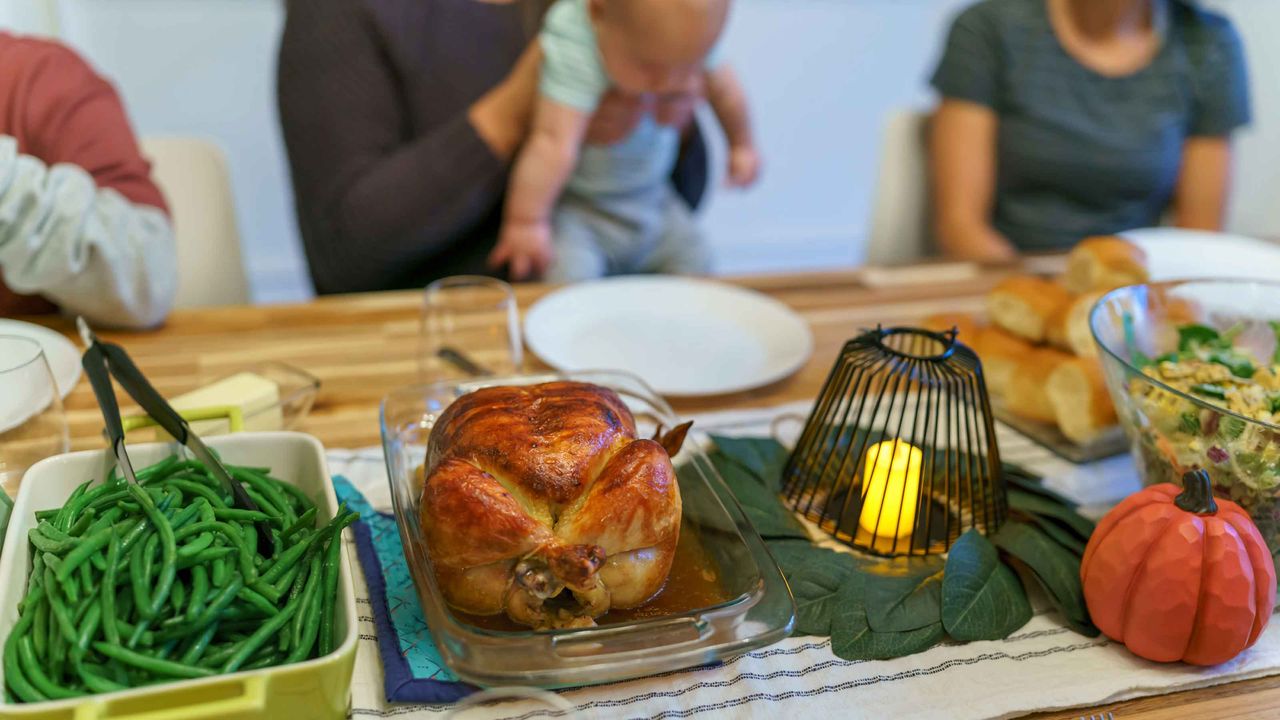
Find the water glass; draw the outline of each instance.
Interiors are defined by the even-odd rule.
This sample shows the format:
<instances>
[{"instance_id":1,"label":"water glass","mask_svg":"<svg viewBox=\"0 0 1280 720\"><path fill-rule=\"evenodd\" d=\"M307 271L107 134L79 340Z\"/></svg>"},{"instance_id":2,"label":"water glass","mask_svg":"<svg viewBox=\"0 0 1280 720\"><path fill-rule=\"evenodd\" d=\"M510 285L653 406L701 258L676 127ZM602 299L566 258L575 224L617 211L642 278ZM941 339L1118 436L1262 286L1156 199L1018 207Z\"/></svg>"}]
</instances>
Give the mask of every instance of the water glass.
<instances>
[{"instance_id":1,"label":"water glass","mask_svg":"<svg viewBox=\"0 0 1280 720\"><path fill-rule=\"evenodd\" d=\"M508 375L518 373L522 367L522 346L518 308L513 289L508 283L492 278L477 276L456 276L434 281L425 290L419 354L419 381L466 380L489 375Z\"/></svg>"},{"instance_id":2,"label":"water glass","mask_svg":"<svg viewBox=\"0 0 1280 720\"><path fill-rule=\"evenodd\" d=\"M11 498L16 495L22 476L30 466L47 457L68 452L70 443L68 427L59 392L41 345L30 338L13 336L0 336L0 486Z\"/></svg>"}]
</instances>

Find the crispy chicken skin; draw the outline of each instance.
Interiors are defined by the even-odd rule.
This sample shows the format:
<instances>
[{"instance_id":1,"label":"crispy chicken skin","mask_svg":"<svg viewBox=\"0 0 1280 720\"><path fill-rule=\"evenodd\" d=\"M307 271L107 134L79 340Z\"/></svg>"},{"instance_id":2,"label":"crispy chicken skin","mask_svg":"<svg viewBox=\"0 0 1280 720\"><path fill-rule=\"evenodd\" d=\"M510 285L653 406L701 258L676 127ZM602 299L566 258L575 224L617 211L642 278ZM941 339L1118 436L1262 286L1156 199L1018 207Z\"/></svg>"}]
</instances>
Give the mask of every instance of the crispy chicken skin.
<instances>
[{"instance_id":1,"label":"crispy chicken skin","mask_svg":"<svg viewBox=\"0 0 1280 720\"><path fill-rule=\"evenodd\" d=\"M422 527L437 577L448 602L460 610L485 616L505 612L515 621L538 628L589 626L612 607L627 608L642 604L660 590L669 572L679 533L682 502L670 456L679 450L687 425L652 440L636 438L635 419L613 391L587 383L556 382L532 386L487 388L467 394L445 409L430 436L420 511Z\"/></svg>"}]
</instances>

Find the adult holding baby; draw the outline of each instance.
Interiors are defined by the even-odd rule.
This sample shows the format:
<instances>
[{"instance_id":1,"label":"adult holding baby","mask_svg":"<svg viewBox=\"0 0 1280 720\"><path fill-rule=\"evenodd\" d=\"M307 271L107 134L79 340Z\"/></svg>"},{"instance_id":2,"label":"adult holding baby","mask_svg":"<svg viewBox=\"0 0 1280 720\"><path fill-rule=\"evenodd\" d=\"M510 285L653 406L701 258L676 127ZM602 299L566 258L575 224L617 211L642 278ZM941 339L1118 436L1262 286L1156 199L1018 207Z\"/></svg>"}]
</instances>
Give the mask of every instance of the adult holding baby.
<instances>
[{"instance_id":1,"label":"adult holding baby","mask_svg":"<svg viewBox=\"0 0 1280 720\"><path fill-rule=\"evenodd\" d=\"M484 272L498 235L511 162L529 130L537 88L542 51L533 43L549 1L490 2L459 0L290 0L279 56L278 87L281 122L289 154L299 224L316 290L322 293L417 287L444 275ZM651 103L612 88L602 99L587 128L587 141L609 145L627 136L646 113L667 126L687 127L697 97L680 93ZM691 205L700 197L706 178L705 149L695 127L683 134L680 159L670 176L675 187Z\"/></svg>"},{"instance_id":2,"label":"adult holding baby","mask_svg":"<svg viewBox=\"0 0 1280 720\"><path fill-rule=\"evenodd\" d=\"M1190 229L1221 230L1228 201L1232 132L1250 120L1247 78L1240 39L1229 21L1186 0L982 0L956 18L932 83L943 97L932 125L931 158L937 238L946 255L982 260L1006 260L1020 251L1064 250L1082 238L1159 224L1170 211L1174 224Z\"/></svg>"}]
</instances>

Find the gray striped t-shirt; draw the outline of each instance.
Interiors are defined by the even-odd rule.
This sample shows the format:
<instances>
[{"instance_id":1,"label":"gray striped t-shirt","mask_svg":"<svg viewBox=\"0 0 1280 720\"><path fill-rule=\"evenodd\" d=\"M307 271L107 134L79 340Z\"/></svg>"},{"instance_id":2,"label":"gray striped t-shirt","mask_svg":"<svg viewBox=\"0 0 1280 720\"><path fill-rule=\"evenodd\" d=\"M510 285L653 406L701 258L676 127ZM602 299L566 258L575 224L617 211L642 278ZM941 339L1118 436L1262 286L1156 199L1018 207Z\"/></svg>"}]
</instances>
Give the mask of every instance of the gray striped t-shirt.
<instances>
[{"instance_id":1,"label":"gray striped t-shirt","mask_svg":"<svg viewBox=\"0 0 1280 720\"><path fill-rule=\"evenodd\" d=\"M1080 64L1065 51L1051 27L1046 0L982 0L961 13L954 22L932 84L943 96L985 105L998 113L997 182L993 221L996 228L1023 250L1064 249L1088 235L1106 234L1158 224L1171 199L1180 168L1183 143L1190 136L1225 136L1250 120L1246 71L1240 39L1227 19L1178 0L1153 0L1169 4L1162 46L1150 65L1134 73L1118 77L1104 76Z\"/></svg>"}]
</instances>

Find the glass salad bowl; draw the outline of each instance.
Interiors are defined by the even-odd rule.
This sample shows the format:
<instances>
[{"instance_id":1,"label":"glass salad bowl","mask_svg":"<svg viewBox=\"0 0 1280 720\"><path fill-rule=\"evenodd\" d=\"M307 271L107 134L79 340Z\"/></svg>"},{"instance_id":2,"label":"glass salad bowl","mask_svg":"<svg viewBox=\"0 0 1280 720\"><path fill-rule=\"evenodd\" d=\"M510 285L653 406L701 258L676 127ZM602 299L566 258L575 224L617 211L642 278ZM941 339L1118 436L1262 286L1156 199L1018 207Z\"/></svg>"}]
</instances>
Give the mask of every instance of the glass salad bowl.
<instances>
[{"instance_id":1,"label":"glass salad bowl","mask_svg":"<svg viewBox=\"0 0 1280 720\"><path fill-rule=\"evenodd\" d=\"M1250 513L1274 555L1280 552L1280 345L1280 283L1256 281L1184 280L1125 287L1105 295L1092 311L1091 322L1109 388L1144 483L1180 482L1184 471L1203 468L1209 472L1217 495L1236 501Z\"/></svg>"}]
</instances>

